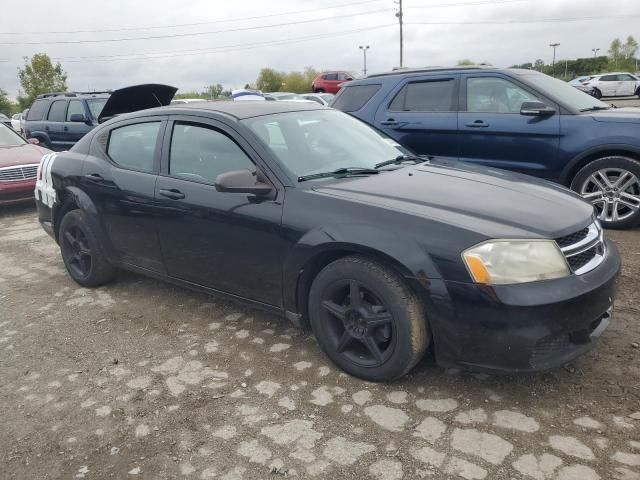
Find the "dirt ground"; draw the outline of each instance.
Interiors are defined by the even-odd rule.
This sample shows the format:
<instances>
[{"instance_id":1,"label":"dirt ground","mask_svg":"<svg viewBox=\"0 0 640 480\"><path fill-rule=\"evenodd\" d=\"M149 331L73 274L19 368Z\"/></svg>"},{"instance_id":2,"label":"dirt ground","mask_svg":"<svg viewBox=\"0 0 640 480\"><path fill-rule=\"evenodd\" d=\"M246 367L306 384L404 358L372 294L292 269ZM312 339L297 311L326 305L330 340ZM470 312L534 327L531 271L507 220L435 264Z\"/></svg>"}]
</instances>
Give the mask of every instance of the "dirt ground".
<instances>
[{"instance_id":1,"label":"dirt ground","mask_svg":"<svg viewBox=\"0 0 640 480\"><path fill-rule=\"evenodd\" d=\"M349 377L329 363L312 337L292 328L286 320L217 298L203 295L125 272L112 284L92 291L80 288L66 275L57 246L38 225L33 207L13 207L0 209L0 477L4 479L140 478L265 479L277 478L352 479L475 479L640 480L640 230L608 233L621 250L624 264L614 321L594 350L567 366L543 374L522 376L491 376L441 369L428 357L409 375L393 384L372 384Z\"/></svg>"}]
</instances>

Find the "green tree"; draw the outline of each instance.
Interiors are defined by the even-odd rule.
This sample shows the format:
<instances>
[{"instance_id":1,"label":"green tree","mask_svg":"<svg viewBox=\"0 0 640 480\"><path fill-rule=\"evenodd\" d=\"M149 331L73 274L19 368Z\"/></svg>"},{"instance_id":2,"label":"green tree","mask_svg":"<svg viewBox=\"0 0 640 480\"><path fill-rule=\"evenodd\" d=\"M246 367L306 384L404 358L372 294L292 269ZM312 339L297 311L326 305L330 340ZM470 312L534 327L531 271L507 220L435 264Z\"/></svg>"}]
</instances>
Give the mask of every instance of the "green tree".
<instances>
[{"instance_id":1,"label":"green tree","mask_svg":"<svg viewBox=\"0 0 640 480\"><path fill-rule=\"evenodd\" d=\"M282 84L284 81L284 74L275 70L271 68L263 68L260 72L258 77L256 81L256 85L258 89L264 92L276 92L281 90Z\"/></svg>"},{"instance_id":2,"label":"green tree","mask_svg":"<svg viewBox=\"0 0 640 480\"><path fill-rule=\"evenodd\" d=\"M291 72L283 75L283 90L298 93L305 93L311 91L311 81L310 83L304 73L298 72Z\"/></svg>"},{"instance_id":3,"label":"green tree","mask_svg":"<svg viewBox=\"0 0 640 480\"><path fill-rule=\"evenodd\" d=\"M8 96L7 92L0 88L0 113L4 113L5 115L9 116L18 111L18 105L11 101Z\"/></svg>"},{"instance_id":4,"label":"green tree","mask_svg":"<svg viewBox=\"0 0 640 480\"><path fill-rule=\"evenodd\" d=\"M614 68L617 68L618 61L621 56L622 50L622 44L619 38L615 38L611 43L608 51L610 62Z\"/></svg>"},{"instance_id":5,"label":"green tree","mask_svg":"<svg viewBox=\"0 0 640 480\"><path fill-rule=\"evenodd\" d=\"M534 63L534 69L538 71L543 71L545 64L543 60L541 59L536 59Z\"/></svg>"},{"instance_id":6,"label":"green tree","mask_svg":"<svg viewBox=\"0 0 640 480\"><path fill-rule=\"evenodd\" d=\"M306 66L304 70L304 75L306 80L309 85L309 89L313 80L319 75L319 71L317 71L314 67L310 66Z\"/></svg>"},{"instance_id":7,"label":"green tree","mask_svg":"<svg viewBox=\"0 0 640 480\"><path fill-rule=\"evenodd\" d=\"M22 91L18 98L21 108L28 108L38 94L60 91L66 91L67 87L66 83L67 75L63 70L60 62L54 65L47 54L42 53L33 55L31 59L24 57L25 64L23 68L19 69L18 74L21 83Z\"/></svg>"},{"instance_id":8,"label":"green tree","mask_svg":"<svg viewBox=\"0 0 640 480\"><path fill-rule=\"evenodd\" d=\"M476 63L469 59L461 59L463 60L458 60L457 65L459 66L463 66L476 65L474 64Z\"/></svg>"}]
</instances>

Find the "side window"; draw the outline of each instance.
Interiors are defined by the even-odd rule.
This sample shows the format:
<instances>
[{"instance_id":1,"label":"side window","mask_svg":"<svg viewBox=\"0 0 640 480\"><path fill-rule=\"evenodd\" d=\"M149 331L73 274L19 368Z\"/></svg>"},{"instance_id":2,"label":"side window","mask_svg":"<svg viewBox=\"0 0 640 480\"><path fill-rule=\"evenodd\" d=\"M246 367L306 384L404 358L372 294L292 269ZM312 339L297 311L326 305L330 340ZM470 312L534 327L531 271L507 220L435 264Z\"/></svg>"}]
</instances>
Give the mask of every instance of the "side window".
<instances>
[{"instance_id":1,"label":"side window","mask_svg":"<svg viewBox=\"0 0 640 480\"><path fill-rule=\"evenodd\" d=\"M621 81L633 81L634 79L631 75L625 74L622 74L618 75L618 80Z\"/></svg>"},{"instance_id":2,"label":"side window","mask_svg":"<svg viewBox=\"0 0 640 480\"><path fill-rule=\"evenodd\" d=\"M187 179L210 183L214 183L218 175L224 173L235 170L248 169L252 172L256 170L255 165L241 148L228 136L212 128L186 123L175 122L173 129L171 143L169 163L169 171L170 175Z\"/></svg>"},{"instance_id":3,"label":"side window","mask_svg":"<svg viewBox=\"0 0 640 480\"><path fill-rule=\"evenodd\" d=\"M361 109L375 94L381 87L381 84L375 84L371 85L359 85L344 87L331 104L332 107L345 112L354 112Z\"/></svg>"},{"instance_id":4,"label":"side window","mask_svg":"<svg viewBox=\"0 0 640 480\"><path fill-rule=\"evenodd\" d=\"M66 102L65 100L60 100L58 101L54 101L51 105L48 115L47 120L54 122L63 122L65 118Z\"/></svg>"},{"instance_id":5,"label":"side window","mask_svg":"<svg viewBox=\"0 0 640 480\"><path fill-rule=\"evenodd\" d=\"M333 81L338 80L338 74L336 73L328 73L330 74L326 74L324 78L325 78L325 80Z\"/></svg>"},{"instance_id":6,"label":"side window","mask_svg":"<svg viewBox=\"0 0 640 480\"><path fill-rule=\"evenodd\" d=\"M112 160L119 165L126 168L146 172L152 172L155 170L154 165L154 158L158 134L161 122L150 122L130 125L117 128L110 132L107 149L107 153Z\"/></svg>"},{"instance_id":7,"label":"side window","mask_svg":"<svg viewBox=\"0 0 640 480\"><path fill-rule=\"evenodd\" d=\"M519 113L523 103L529 101L539 101L536 97L520 87L509 81L501 78L492 77L467 78L467 112L513 113Z\"/></svg>"},{"instance_id":8,"label":"side window","mask_svg":"<svg viewBox=\"0 0 640 480\"><path fill-rule=\"evenodd\" d=\"M600 78L600 81L617 81L617 76L615 75L605 75Z\"/></svg>"},{"instance_id":9,"label":"side window","mask_svg":"<svg viewBox=\"0 0 640 480\"><path fill-rule=\"evenodd\" d=\"M338 80L343 81L348 80L346 79L350 77L350 75L344 72L339 72L338 75Z\"/></svg>"},{"instance_id":10,"label":"side window","mask_svg":"<svg viewBox=\"0 0 640 480\"><path fill-rule=\"evenodd\" d=\"M66 121L71 121L71 116L75 114L80 114L86 117L85 109L83 103L78 100L70 100L68 110L67 112Z\"/></svg>"},{"instance_id":11,"label":"side window","mask_svg":"<svg viewBox=\"0 0 640 480\"><path fill-rule=\"evenodd\" d=\"M396 95L389 106L389 110L394 111L438 112L445 112L457 110L456 106L455 89L455 83L454 79L439 80L409 83Z\"/></svg>"},{"instance_id":12,"label":"side window","mask_svg":"<svg viewBox=\"0 0 640 480\"><path fill-rule=\"evenodd\" d=\"M36 100L28 111L26 120L31 121L39 121L43 119L47 111L50 104L48 100L43 99L41 100Z\"/></svg>"}]
</instances>

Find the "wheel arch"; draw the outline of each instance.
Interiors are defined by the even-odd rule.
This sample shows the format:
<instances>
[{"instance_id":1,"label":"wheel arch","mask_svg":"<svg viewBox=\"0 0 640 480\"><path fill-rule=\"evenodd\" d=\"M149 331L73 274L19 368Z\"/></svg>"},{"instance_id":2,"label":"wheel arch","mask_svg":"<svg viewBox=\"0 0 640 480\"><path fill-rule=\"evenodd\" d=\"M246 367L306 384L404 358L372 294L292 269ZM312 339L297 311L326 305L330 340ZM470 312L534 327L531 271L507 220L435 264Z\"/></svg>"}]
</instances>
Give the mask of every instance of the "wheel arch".
<instances>
[{"instance_id":1,"label":"wheel arch","mask_svg":"<svg viewBox=\"0 0 640 480\"><path fill-rule=\"evenodd\" d=\"M561 183L569 188L572 181L576 174L584 167L591 162L603 157L612 156L625 156L640 161L640 147L624 144L607 144L590 149L573 158L566 166L561 176Z\"/></svg>"}]
</instances>

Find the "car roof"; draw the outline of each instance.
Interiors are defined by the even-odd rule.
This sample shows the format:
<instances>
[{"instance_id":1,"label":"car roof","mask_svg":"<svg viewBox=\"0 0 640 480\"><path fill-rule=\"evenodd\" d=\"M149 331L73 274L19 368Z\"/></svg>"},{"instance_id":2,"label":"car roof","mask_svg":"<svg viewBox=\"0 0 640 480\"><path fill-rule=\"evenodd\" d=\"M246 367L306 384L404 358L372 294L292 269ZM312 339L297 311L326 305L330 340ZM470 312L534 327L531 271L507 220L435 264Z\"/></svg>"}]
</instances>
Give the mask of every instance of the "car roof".
<instances>
[{"instance_id":1,"label":"car roof","mask_svg":"<svg viewBox=\"0 0 640 480\"><path fill-rule=\"evenodd\" d=\"M51 100L63 98L78 98L82 99L91 98L107 98L111 95L112 91L106 91L102 92L53 92L49 93L41 94L36 97L37 100L44 99L49 99Z\"/></svg>"},{"instance_id":2,"label":"car roof","mask_svg":"<svg viewBox=\"0 0 640 480\"><path fill-rule=\"evenodd\" d=\"M396 75L416 74L437 72L458 71L463 71L467 70L471 71L480 70L507 70L486 65L466 65L464 66L453 66L445 67L439 66L412 68L399 68L389 71L371 74L361 79L382 77Z\"/></svg>"},{"instance_id":3,"label":"car roof","mask_svg":"<svg viewBox=\"0 0 640 480\"><path fill-rule=\"evenodd\" d=\"M159 115L175 113L184 113L184 111L221 113L235 118L239 120L259 116L290 112L316 110L332 110L329 108L321 105L315 102L285 101L272 102L258 101L222 101L220 102L207 102L184 104L176 104L149 109L118 116L117 118L136 118L141 113L148 115Z\"/></svg>"}]
</instances>

